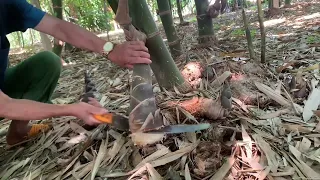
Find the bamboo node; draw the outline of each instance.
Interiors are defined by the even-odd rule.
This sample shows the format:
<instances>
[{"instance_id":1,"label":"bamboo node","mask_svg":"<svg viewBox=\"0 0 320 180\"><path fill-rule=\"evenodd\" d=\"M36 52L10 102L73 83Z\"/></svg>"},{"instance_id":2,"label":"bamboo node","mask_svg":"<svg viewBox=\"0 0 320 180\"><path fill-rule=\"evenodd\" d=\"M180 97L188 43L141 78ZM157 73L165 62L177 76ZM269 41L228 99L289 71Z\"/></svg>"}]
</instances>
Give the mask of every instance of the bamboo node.
<instances>
[{"instance_id":1,"label":"bamboo node","mask_svg":"<svg viewBox=\"0 0 320 180\"><path fill-rule=\"evenodd\" d=\"M150 39L158 35L160 35L160 31L158 31L148 34L147 35L147 39Z\"/></svg>"},{"instance_id":2,"label":"bamboo node","mask_svg":"<svg viewBox=\"0 0 320 180\"><path fill-rule=\"evenodd\" d=\"M159 12L159 16L170 14L172 11L170 10L165 11Z\"/></svg>"}]
</instances>

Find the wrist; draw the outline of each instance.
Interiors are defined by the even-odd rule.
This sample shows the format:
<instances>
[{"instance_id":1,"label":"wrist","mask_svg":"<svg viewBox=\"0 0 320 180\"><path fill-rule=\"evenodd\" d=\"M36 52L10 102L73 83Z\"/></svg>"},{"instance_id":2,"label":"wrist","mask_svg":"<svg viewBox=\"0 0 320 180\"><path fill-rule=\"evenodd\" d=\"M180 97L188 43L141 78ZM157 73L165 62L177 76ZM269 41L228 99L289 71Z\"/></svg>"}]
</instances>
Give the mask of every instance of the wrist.
<instances>
[{"instance_id":1,"label":"wrist","mask_svg":"<svg viewBox=\"0 0 320 180\"><path fill-rule=\"evenodd\" d=\"M66 105L62 105L64 109L66 114L64 115L71 116L77 117L77 113L75 105L77 104L68 104Z\"/></svg>"},{"instance_id":2,"label":"wrist","mask_svg":"<svg viewBox=\"0 0 320 180\"><path fill-rule=\"evenodd\" d=\"M110 60L110 56L109 56L113 51L116 45L117 44L110 41L109 41L107 42L103 45L102 52L103 56Z\"/></svg>"}]
</instances>

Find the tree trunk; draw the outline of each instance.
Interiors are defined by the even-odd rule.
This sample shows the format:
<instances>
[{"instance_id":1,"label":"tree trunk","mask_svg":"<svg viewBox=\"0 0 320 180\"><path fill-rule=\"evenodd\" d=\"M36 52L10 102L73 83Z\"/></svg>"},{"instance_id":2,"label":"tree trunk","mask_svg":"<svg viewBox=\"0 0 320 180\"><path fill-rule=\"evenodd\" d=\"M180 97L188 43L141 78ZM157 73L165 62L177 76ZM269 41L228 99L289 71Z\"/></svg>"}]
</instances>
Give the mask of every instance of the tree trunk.
<instances>
[{"instance_id":1,"label":"tree trunk","mask_svg":"<svg viewBox=\"0 0 320 180\"><path fill-rule=\"evenodd\" d=\"M244 24L244 27L246 35L248 47L250 58L253 60L255 60L254 50L252 41L251 34L250 32L248 23L247 18L245 13L245 9L243 7L242 11L242 15Z\"/></svg>"},{"instance_id":2,"label":"tree trunk","mask_svg":"<svg viewBox=\"0 0 320 180\"><path fill-rule=\"evenodd\" d=\"M150 65L160 87L170 89L175 86L182 92L186 92L191 89L190 84L186 81L185 81L176 65L173 60L161 37L158 29L156 25L148 8L147 4L145 0L136 0L134 1L129 1L130 16L132 17L132 24L141 31L147 35L146 47L147 46L152 60L152 64ZM108 0L109 4L115 13L117 9L117 0Z\"/></svg>"},{"instance_id":3,"label":"tree trunk","mask_svg":"<svg viewBox=\"0 0 320 180\"><path fill-rule=\"evenodd\" d=\"M182 50L180 42L180 40L175 29L173 21L172 12L169 5L168 1L158 0L157 1L159 11L159 15L161 19L162 23L163 26L168 40L168 44L170 48L171 54L176 57L176 56L180 56L182 54Z\"/></svg>"},{"instance_id":4,"label":"tree trunk","mask_svg":"<svg viewBox=\"0 0 320 180\"><path fill-rule=\"evenodd\" d=\"M42 45L45 50L50 51L52 50L52 47L49 37L45 34L41 32L39 32L40 34L41 41ZM38 9L42 9L41 8L39 0L32 0L33 5L35 5Z\"/></svg>"},{"instance_id":5,"label":"tree trunk","mask_svg":"<svg viewBox=\"0 0 320 180\"><path fill-rule=\"evenodd\" d=\"M62 0L52 0L53 12L54 10L54 16L60 19L63 19L62 12ZM56 54L56 55L61 56L61 51L62 53L63 46L60 40L59 40L55 38L54 41L54 46L52 51Z\"/></svg>"},{"instance_id":6,"label":"tree trunk","mask_svg":"<svg viewBox=\"0 0 320 180\"><path fill-rule=\"evenodd\" d=\"M216 39L214 33L212 19L207 14L207 9L209 4L207 0L195 0L196 9L197 13L198 31L199 36L198 39L198 40L200 44L207 43L214 41L215 43Z\"/></svg>"},{"instance_id":7,"label":"tree trunk","mask_svg":"<svg viewBox=\"0 0 320 180\"><path fill-rule=\"evenodd\" d=\"M22 48L26 47L25 46L24 37L22 32L20 32L20 35L22 43Z\"/></svg>"},{"instance_id":8,"label":"tree trunk","mask_svg":"<svg viewBox=\"0 0 320 180\"><path fill-rule=\"evenodd\" d=\"M261 0L257 0L258 15L258 19L260 28L261 40L261 63L265 63L266 62L265 58L266 48L265 31L264 25L263 14L261 2Z\"/></svg>"},{"instance_id":9,"label":"tree trunk","mask_svg":"<svg viewBox=\"0 0 320 180\"><path fill-rule=\"evenodd\" d=\"M188 22L184 21L182 13L181 5L180 1L182 0L176 0L178 14L180 22L180 25L185 25L190 24Z\"/></svg>"},{"instance_id":10,"label":"tree trunk","mask_svg":"<svg viewBox=\"0 0 320 180\"><path fill-rule=\"evenodd\" d=\"M31 44L33 47L34 43L34 37L33 30L31 29L28 31L30 32Z\"/></svg>"},{"instance_id":11,"label":"tree trunk","mask_svg":"<svg viewBox=\"0 0 320 180\"><path fill-rule=\"evenodd\" d=\"M171 11L172 9L172 7L171 0L168 0L169 8Z\"/></svg>"}]
</instances>

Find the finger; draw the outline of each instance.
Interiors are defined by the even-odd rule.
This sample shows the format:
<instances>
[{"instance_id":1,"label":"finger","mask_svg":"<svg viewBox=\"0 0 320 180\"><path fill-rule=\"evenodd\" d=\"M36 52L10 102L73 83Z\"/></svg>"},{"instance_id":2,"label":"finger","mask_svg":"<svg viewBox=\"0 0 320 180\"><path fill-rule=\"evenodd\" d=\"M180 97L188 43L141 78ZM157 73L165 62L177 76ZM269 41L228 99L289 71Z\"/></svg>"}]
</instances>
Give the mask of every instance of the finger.
<instances>
[{"instance_id":1,"label":"finger","mask_svg":"<svg viewBox=\"0 0 320 180\"><path fill-rule=\"evenodd\" d=\"M133 57L135 58L130 58L129 61L131 64L150 64L153 62L149 59L147 58L137 57Z\"/></svg>"},{"instance_id":2,"label":"finger","mask_svg":"<svg viewBox=\"0 0 320 180\"><path fill-rule=\"evenodd\" d=\"M103 106L94 98L89 97L88 100L89 98L89 102L88 103L94 106L103 108Z\"/></svg>"},{"instance_id":3,"label":"finger","mask_svg":"<svg viewBox=\"0 0 320 180\"><path fill-rule=\"evenodd\" d=\"M129 41L129 44L132 45L137 45L144 46L145 45L143 41Z\"/></svg>"},{"instance_id":4,"label":"finger","mask_svg":"<svg viewBox=\"0 0 320 180\"><path fill-rule=\"evenodd\" d=\"M133 69L133 65L129 64L126 64L125 67L129 69Z\"/></svg>"},{"instance_id":5,"label":"finger","mask_svg":"<svg viewBox=\"0 0 320 180\"><path fill-rule=\"evenodd\" d=\"M146 52L142 51L134 51L130 54L134 57L140 57L150 59L150 54Z\"/></svg>"},{"instance_id":6,"label":"finger","mask_svg":"<svg viewBox=\"0 0 320 180\"><path fill-rule=\"evenodd\" d=\"M141 43L137 44L131 44L130 48L131 47L134 51L135 50L141 51L148 52L148 48L143 44L139 44Z\"/></svg>"}]
</instances>

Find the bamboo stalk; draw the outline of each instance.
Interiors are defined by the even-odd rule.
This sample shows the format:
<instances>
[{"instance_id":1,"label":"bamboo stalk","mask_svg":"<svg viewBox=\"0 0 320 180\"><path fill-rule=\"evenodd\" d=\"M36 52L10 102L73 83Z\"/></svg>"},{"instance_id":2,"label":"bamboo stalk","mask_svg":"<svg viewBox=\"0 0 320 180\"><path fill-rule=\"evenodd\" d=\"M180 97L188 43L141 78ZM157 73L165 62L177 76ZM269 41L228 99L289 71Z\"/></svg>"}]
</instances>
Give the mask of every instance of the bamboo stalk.
<instances>
[{"instance_id":1,"label":"bamboo stalk","mask_svg":"<svg viewBox=\"0 0 320 180\"><path fill-rule=\"evenodd\" d=\"M199 44L203 44L212 42L216 41L216 37L214 35L213 25L211 17L207 15L207 11L208 5L209 4L207 0L195 0L196 9L197 13L198 33L199 36L198 39Z\"/></svg>"},{"instance_id":2,"label":"bamboo stalk","mask_svg":"<svg viewBox=\"0 0 320 180\"><path fill-rule=\"evenodd\" d=\"M251 59L255 60L254 49L253 47L251 34L249 29L247 20L244 8L242 8L242 14L244 25L247 41L249 54Z\"/></svg>"},{"instance_id":3,"label":"bamboo stalk","mask_svg":"<svg viewBox=\"0 0 320 180\"><path fill-rule=\"evenodd\" d=\"M260 27L261 41L261 63L266 63L265 56L266 48L265 31L264 25L263 14L261 2L261 0L257 0L258 14L258 18Z\"/></svg>"},{"instance_id":4,"label":"bamboo stalk","mask_svg":"<svg viewBox=\"0 0 320 180\"><path fill-rule=\"evenodd\" d=\"M129 3L129 7L134 10L134 12L130 11L129 13L132 19L132 25L138 29L142 32L147 35L146 45L148 48L151 58L152 62L151 67L153 72L160 87L164 88L171 89L175 86L179 89L180 92L187 92L191 90L191 86L188 82L184 80L178 68L174 62L169 51L165 45L157 27L148 8L147 4L145 0L130 0ZM114 12L117 13L117 4L118 0L108 0L109 4Z\"/></svg>"},{"instance_id":5,"label":"bamboo stalk","mask_svg":"<svg viewBox=\"0 0 320 180\"><path fill-rule=\"evenodd\" d=\"M162 115L160 115L156 105L155 98L152 88L152 78L151 69L148 64L135 64L133 70L133 79L131 87L129 123L131 134L132 139L135 145L144 145L153 143L159 141L164 137L164 133L156 134L148 134L148 135L152 141L146 141L145 136L147 135L141 131L148 129L156 129L164 125L163 122ZM128 0L119 0L116 16L115 20L120 24L125 33L126 39L128 41L138 40L145 42L147 37L141 32L137 31L131 23L131 19L129 13Z\"/></svg>"},{"instance_id":6,"label":"bamboo stalk","mask_svg":"<svg viewBox=\"0 0 320 180\"><path fill-rule=\"evenodd\" d=\"M181 0L176 0L178 14L180 22L180 25L185 26L183 25L187 25L190 23L185 21L184 21L182 13L181 1L180 3Z\"/></svg>"},{"instance_id":7,"label":"bamboo stalk","mask_svg":"<svg viewBox=\"0 0 320 180\"><path fill-rule=\"evenodd\" d=\"M180 40L180 38L179 38L173 23L172 13L169 2L170 1L158 0L157 1L159 11L159 15L166 34L167 40L168 38L168 43L171 53L174 57L179 56L182 54L182 50Z\"/></svg>"}]
</instances>

